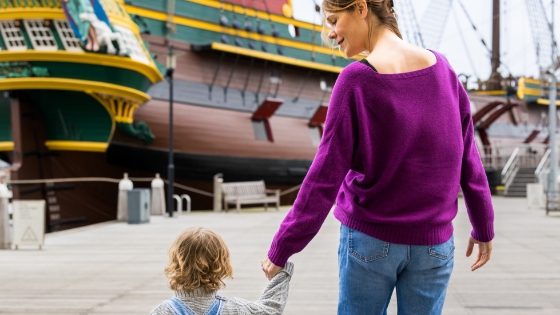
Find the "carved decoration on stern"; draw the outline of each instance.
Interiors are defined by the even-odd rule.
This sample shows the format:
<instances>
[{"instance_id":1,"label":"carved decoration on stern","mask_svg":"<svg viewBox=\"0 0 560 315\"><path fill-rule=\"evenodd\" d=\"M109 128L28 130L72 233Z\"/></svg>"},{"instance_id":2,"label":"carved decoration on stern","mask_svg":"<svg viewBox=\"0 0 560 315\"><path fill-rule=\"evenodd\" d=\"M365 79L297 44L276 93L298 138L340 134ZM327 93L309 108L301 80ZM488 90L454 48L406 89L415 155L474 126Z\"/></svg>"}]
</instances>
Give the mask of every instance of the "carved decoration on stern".
<instances>
[{"instance_id":1,"label":"carved decoration on stern","mask_svg":"<svg viewBox=\"0 0 560 315\"><path fill-rule=\"evenodd\" d=\"M90 95L99 101L107 110L118 128L126 134L141 140L147 145L151 144L155 138L155 137L146 123L141 121L134 123L133 117L135 112L141 105L130 100L115 96L96 93L90 93Z\"/></svg>"}]
</instances>

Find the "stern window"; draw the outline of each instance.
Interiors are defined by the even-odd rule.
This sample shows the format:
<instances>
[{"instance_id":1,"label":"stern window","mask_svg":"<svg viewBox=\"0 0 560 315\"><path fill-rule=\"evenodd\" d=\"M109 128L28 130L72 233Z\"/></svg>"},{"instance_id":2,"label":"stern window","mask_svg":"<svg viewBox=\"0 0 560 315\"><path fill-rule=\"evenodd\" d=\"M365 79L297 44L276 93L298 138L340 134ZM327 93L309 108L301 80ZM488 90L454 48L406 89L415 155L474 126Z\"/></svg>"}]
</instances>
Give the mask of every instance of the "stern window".
<instances>
[{"instance_id":1,"label":"stern window","mask_svg":"<svg viewBox=\"0 0 560 315\"><path fill-rule=\"evenodd\" d=\"M22 32L20 28L15 26L15 21L0 21L0 31L2 34L3 39L8 51L26 51L28 47L27 46L25 39Z\"/></svg>"},{"instance_id":2,"label":"stern window","mask_svg":"<svg viewBox=\"0 0 560 315\"><path fill-rule=\"evenodd\" d=\"M34 49L40 51L54 51L58 50L58 46L54 37L52 31L49 27L44 26L42 20L23 20L30 40Z\"/></svg>"},{"instance_id":3,"label":"stern window","mask_svg":"<svg viewBox=\"0 0 560 315\"><path fill-rule=\"evenodd\" d=\"M83 52L81 45L81 41L77 38L76 38L74 33L67 22L67 21L62 20L53 21L58 34L63 45L66 51L75 52Z\"/></svg>"}]
</instances>

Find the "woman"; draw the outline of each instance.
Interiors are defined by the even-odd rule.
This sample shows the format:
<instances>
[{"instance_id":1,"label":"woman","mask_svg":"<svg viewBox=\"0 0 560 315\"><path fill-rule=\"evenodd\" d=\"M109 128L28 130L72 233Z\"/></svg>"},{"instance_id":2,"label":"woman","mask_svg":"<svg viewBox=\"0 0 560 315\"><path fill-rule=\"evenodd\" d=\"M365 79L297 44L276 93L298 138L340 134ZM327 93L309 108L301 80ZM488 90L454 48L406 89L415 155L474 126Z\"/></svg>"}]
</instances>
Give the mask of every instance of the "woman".
<instances>
[{"instance_id":1,"label":"woman","mask_svg":"<svg viewBox=\"0 0 560 315\"><path fill-rule=\"evenodd\" d=\"M476 146L468 96L445 57L435 52L422 49L404 42L398 28L392 0L324 0L322 4L326 22L331 25L328 35L350 57L366 52L367 57L346 67L339 76L333 91L321 144L292 209L285 218L273 240L268 256L262 263L262 269L270 279L292 255L302 250L317 233L335 201L334 215L342 223L339 250L339 299L338 314L385 314L392 292L396 288L399 314L441 314L449 279L452 271L454 246L452 221L458 210L458 192L462 189L473 230L468 242L467 257L472 253L474 245L478 244L478 257L470 269L477 270L489 260L492 248L494 214L487 180Z\"/></svg>"}]
</instances>

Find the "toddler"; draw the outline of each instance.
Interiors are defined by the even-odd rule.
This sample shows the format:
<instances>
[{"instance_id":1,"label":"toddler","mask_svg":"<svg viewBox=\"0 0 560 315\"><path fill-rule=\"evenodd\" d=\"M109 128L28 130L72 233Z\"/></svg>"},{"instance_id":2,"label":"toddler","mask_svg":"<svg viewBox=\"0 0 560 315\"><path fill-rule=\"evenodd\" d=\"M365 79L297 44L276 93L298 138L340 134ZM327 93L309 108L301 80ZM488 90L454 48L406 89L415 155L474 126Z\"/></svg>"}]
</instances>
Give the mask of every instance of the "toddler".
<instances>
[{"instance_id":1,"label":"toddler","mask_svg":"<svg viewBox=\"0 0 560 315\"><path fill-rule=\"evenodd\" d=\"M251 302L238 298L227 298L217 295L217 291L225 285L223 279L232 277L232 269L230 262L229 250L220 236L211 230L200 227L186 229L178 236L169 249L169 262L165 270L171 289L175 291L174 297L160 304L152 311L151 315L228 315L261 314L265 315L282 314L288 296L289 282L293 273L293 264L289 261L282 270L270 280L259 300L255 302Z\"/></svg>"}]
</instances>

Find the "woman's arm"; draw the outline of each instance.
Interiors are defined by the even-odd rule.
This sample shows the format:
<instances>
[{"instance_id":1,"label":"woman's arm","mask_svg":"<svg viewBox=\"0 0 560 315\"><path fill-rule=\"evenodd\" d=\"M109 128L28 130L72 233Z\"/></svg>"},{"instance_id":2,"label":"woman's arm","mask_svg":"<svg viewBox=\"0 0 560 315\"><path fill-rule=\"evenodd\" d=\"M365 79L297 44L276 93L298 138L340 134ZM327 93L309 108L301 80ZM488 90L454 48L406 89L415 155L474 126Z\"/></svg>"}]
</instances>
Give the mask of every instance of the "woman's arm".
<instances>
[{"instance_id":1,"label":"woman's arm","mask_svg":"<svg viewBox=\"0 0 560 315\"><path fill-rule=\"evenodd\" d=\"M294 205L283 221L275 236L267 257L277 266L283 266L290 256L302 250L312 239L316 235L333 205L341 185L351 166L358 123L355 119L356 106L354 97L355 81L359 76L348 74L347 68L339 77L335 85L329 106L323 136L315 158L303 182Z\"/></svg>"},{"instance_id":2,"label":"woman's arm","mask_svg":"<svg viewBox=\"0 0 560 315\"><path fill-rule=\"evenodd\" d=\"M473 229L470 235L476 240L480 242L490 242L494 237L494 213L488 181L475 141L474 134L474 128L470 108L470 102L467 94L461 84L458 84L461 113L464 150L463 155L461 173L461 185L468 214Z\"/></svg>"},{"instance_id":3,"label":"woman's arm","mask_svg":"<svg viewBox=\"0 0 560 315\"><path fill-rule=\"evenodd\" d=\"M238 314L243 315L257 314L260 315L279 315L283 313L288 297L289 283L293 274L294 266L292 262L287 262L285 266L268 284L259 300L255 302L251 302L238 298L232 298L227 300L237 306L238 310Z\"/></svg>"}]
</instances>

